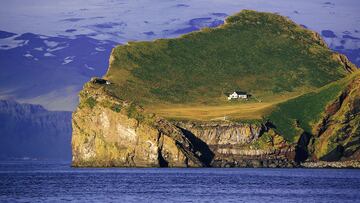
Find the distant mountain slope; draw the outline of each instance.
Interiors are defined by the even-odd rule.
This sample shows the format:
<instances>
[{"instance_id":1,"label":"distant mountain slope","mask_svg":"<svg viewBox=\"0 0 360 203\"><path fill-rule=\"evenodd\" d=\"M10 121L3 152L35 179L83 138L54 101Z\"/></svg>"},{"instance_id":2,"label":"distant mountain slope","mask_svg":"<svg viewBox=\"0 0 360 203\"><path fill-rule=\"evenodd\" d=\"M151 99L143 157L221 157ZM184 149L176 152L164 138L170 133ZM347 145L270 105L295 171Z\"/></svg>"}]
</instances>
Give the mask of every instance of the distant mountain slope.
<instances>
[{"instance_id":1,"label":"distant mountain slope","mask_svg":"<svg viewBox=\"0 0 360 203\"><path fill-rule=\"evenodd\" d=\"M91 76L104 76L108 63L107 57L116 43L109 41L96 40L84 35L78 35L72 38L65 37L61 36L57 37L52 37L31 33L17 34L4 32L0 32L0 37L2 37L2 45L0 48L0 65L1 69L0 80L0 99L21 101L26 103L41 104L46 108L52 110L67 110L72 111L77 104L78 100L77 95L85 82L89 80Z\"/></svg>"},{"instance_id":2,"label":"distant mountain slope","mask_svg":"<svg viewBox=\"0 0 360 203\"><path fill-rule=\"evenodd\" d=\"M59 111L48 111L39 105L21 104L11 101L0 100L0 158L21 158L25 157L34 158L59 159L64 159L69 160L71 157L71 112Z\"/></svg>"},{"instance_id":3,"label":"distant mountain slope","mask_svg":"<svg viewBox=\"0 0 360 203\"><path fill-rule=\"evenodd\" d=\"M132 42L124 46L118 46L112 53L112 63L105 77L114 83L112 91L121 98L138 102L142 104L167 103L193 103L214 104L225 102L224 93L235 90L241 90L246 91L261 99L269 99L274 95L318 88L343 77L356 68L353 66L347 67L341 57L331 51L317 34L306 29L279 15L245 10L226 19L225 25L215 28L207 28L200 31L191 33L175 39L162 39L151 42Z\"/></svg>"}]
</instances>

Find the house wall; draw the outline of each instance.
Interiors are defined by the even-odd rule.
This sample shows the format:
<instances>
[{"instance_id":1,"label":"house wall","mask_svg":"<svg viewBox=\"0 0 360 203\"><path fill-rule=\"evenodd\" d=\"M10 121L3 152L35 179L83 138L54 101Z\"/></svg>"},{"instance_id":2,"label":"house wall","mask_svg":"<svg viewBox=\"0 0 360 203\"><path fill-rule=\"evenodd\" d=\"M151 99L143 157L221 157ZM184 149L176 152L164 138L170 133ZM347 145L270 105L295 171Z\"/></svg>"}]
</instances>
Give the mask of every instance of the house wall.
<instances>
[{"instance_id":1,"label":"house wall","mask_svg":"<svg viewBox=\"0 0 360 203\"><path fill-rule=\"evenodd\" d=\"M228 96L228 100L235 99L240 99L238 98L242 99L245 99L249 97L246 95L239 95L235 93L232 94Z\"/></svg>"}]
</instances>

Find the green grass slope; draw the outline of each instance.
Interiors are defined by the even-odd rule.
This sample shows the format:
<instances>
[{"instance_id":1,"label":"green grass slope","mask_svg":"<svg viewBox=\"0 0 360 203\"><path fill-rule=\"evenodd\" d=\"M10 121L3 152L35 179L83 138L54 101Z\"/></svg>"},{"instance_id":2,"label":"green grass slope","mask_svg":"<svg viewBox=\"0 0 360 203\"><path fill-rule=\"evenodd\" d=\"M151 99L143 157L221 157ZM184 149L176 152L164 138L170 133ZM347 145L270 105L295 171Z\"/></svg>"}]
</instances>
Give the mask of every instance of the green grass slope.
<instances>
[{"instance_id":1,"label":"green grass slope","mask_svg":"<svg viewBox=\"0 0 360 203\"><path fill-rule=\"evenodd\" d=\"M314 92L308 93L294 99L292 99L277 105L276 109L266 118L274 124L278 133L282 135L287 141L297 142L299 137L304 131L311 134L313 126L318 122L319 122L323 115L327 105L334 101L349 84L355 77L360 77L360 73L354 73L345 78L327 85Z\"/></svg>"},{"instance_id":2,"label":"green grass slope","mask_svg":"<svg viewBox=\"0 0 360 203\"><path fill-rule=\"evenodd\" d=\"M274 95L301 90L307 90L323 86L345 76L346 72L339 61L335 59L333 54L314 33L279 15L245 10L226 19L226 24L216 28L207 28L173 39L162 39L149 42L134 42L115 48L112 55L113 59L105 78L110 80L114 83L112 91L121 98L137 102L141 104L162 103L178 103L218 104L226 101L223 93L235 90L241 90L249 92L259 98L266 95Z\"/></svg>"}]
</instances>

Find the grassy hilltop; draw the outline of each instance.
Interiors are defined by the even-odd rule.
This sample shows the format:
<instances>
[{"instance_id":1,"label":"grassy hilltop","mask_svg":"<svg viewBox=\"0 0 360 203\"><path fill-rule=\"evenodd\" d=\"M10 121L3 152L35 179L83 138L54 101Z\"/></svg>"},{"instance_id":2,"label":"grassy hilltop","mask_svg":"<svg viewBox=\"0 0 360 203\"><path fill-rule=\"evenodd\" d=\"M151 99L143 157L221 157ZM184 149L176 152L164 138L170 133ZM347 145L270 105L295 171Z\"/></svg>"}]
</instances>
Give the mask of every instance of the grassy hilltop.
<instances>
[{"instance_id":1,"label":"grassy hilltop","mask_svg":"<svg viewBox=\"0 0 360 203\"><path fill-rule=\"evenodd\" d=\"M225 24L217 28L205 28L200 31L187 34L175 39L161 39L149 42L131 42L126 45L116 47L113 52L110 67L105 77L113 83L108 87L111 92L121 98L144 106L147 111L156 113L167 118L192 119L208 120L226 116L236 119L259 119L267 115L280 103L318 88L345 77L347 73L341 62L336 56L324 43L317 34L298 25L286 18L275 14L245 10L227 18ZM225 93L240 89L253 95L253 99L245 102L230 102L226 100Z\"/></svg>"}]
</instances>

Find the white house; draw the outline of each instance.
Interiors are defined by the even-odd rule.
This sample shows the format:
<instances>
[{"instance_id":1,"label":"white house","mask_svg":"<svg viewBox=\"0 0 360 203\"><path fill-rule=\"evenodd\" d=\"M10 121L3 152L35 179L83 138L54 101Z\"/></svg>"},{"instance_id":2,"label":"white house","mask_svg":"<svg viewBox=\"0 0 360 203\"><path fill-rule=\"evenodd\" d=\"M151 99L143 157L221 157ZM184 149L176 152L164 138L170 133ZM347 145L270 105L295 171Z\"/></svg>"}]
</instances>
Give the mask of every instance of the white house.
<instances>
[{"instance_id":1,"label":"white house","mask_svg":"<svg viewBox=\"0 0 360 203\"><path fill-rule=\"evenodd\" d=\"M234 91L234 92L228 95L228 100L235 99L246 99L248 98L248 94L246 92Z\"/></svg>"}]
</instances>

